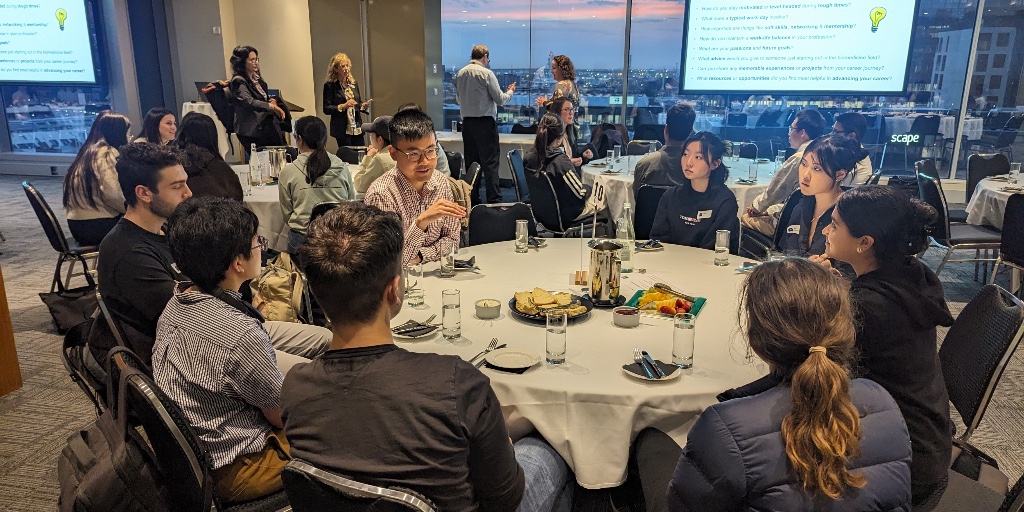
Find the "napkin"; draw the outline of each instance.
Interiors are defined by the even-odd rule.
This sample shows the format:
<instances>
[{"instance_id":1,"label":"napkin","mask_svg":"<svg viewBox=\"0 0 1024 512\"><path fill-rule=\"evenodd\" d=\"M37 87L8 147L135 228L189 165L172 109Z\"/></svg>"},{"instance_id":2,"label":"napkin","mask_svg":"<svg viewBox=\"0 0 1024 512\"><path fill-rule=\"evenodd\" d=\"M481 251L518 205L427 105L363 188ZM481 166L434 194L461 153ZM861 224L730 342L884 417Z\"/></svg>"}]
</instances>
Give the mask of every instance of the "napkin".
<instances>
[{"instance_id":1,"label":"napkin","mask_svg":"<svg viewBox=\"0 0 1024 512\"><path fill-rule=\"evenodd\" d=\"M439 328L438 326L424 325L418 326L408 326L401 329L395 328L393 332L400 335L410 337L416 337L428 334Z\"/></svg>"},{"instance_id":2,"label":"napkin","mask_svg":"<svg viewBox=\"0 0 1024 512\"><path fill-rule=\"evenodd\" d=\"M454 261L454 267L457 268L466 269L471 268L475 268L475 255L466 260L462 260L456 259Z\"/></svg>"},{"instance_id":3,"label":"napkin","mask_svg":"<svg viewBox=\"0 0 1024 512\"><path fill-rule=\"evenodd\" d=\"M631 363L622 366L623 369L631 373L647 378L646 374L639 364L635 363ZM657 360L655 362L665 374L666 378L674 372L678 370L677 366ZM657 374L655 373L656 380L665 380L663 379L657 378Z\"/></svg>"},{"instance_id":4,"label":"napkin","mask_svg":"<svg viewBox=\"0 0 1024 512\"><path fill-rule=\"evenodd\" d=\"M535 365L525 368L521 368L511 369L492 365L489 361L485 362L485 366L492 370L499 371L512 374L522 374L537 365Z\"/></svg>"}]
</instances>

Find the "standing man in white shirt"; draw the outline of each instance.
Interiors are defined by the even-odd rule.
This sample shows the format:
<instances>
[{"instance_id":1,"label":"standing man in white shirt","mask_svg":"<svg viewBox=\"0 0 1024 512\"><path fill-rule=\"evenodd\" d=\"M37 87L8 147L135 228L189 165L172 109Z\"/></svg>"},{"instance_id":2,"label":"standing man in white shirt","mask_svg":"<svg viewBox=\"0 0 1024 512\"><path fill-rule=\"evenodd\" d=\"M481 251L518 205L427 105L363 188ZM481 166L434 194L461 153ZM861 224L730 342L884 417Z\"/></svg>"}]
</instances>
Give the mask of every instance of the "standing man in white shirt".
<instances>
[{"instance_id":1,"label":"standing man in white shirt","mask_svg":"<svg viewBox=\"0 0 1024 512\"><path fill-rule=\"evenodd\" d=\"M487 46L480 44L472 47L470 63L460 70L455 77L456 100L461 110L463 139L465 152L465 163L467 168L474 162L480 163L487 203L502 202L499 184L499 140L496 119L498 105L503 105L509 101L516 87L515 81L503 93L494 73L489 68L489 51ZM473 204L478 204L480 179L473 189L472 200Z\"/></svg>"}]
</instances>

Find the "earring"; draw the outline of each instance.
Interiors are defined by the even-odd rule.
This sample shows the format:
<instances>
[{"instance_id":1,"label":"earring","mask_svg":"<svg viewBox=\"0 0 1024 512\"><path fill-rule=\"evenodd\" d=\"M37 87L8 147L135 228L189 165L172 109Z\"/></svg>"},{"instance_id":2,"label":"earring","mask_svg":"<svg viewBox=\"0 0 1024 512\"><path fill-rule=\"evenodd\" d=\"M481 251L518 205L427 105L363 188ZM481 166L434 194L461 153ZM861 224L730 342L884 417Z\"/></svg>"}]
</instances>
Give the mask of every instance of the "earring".
<instances>
[{"instance_id":1,"label":"earring","mask_svg":"<svg viewBox=\"0 0 1024 512\"><path fill-rule=\"evenodd\" d=\"M863 248L862 247L858 247L856 251L858 252L856 253L861 253L863 252Z\"/></svg>"}]
</instances>

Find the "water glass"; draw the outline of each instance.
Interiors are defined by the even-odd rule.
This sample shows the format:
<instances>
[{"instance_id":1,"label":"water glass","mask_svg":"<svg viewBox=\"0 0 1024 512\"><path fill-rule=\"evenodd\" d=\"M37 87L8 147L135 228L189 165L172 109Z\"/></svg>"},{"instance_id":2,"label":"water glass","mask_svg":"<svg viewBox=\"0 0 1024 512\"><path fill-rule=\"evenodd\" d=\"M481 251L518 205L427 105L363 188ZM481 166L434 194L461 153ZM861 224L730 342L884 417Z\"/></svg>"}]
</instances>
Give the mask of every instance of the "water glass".
<instances>
[{"instance_id":1,"label":"water glass","mask_svg":"<svg viewBox=\"0 0 1024 512\"><path fill-rule=\"evenodd\" d=\"M452 121L451 130L453 133L458 132L458 121Z\"/></svg>"},{"instance_id":2,"label":"water glass","mask_svg":"<svg viewBox=\"0 0 1024 512\"><path fill-rule=\"evenodd\" d=\"M621 149L622 151L621 145L615 145L614 147L613 145L614 158L617 162L620 159L621 155Z\"/></svg>"},{"instance_id":3,"label":"water glass","mask_svg":"<svg viewBox=\"0 0 1024 512\"><path fill-rule=\"evenodd\" d=\"M614 159L615 151L613 150L607 150L606 161L607 165L612 163Z\"/></svg>"},{"instance_id":4,"label":"water glass","mask_svg":"<svg viewBox=\"0 0 1024 512\"><path fill-rule=\"evenodd\" d=\"M715 240L715 255L714 264L717 266L729 266L729 260L730 230L717 230Z\"/></svg>"},{"instance_id":5,"label":"water glass","mask_svg":"<svg viewBox=\"0 0 1024 512\"><path fill-rule=\"evenodd\" d=\"M776 169L781 168L786 159L786 154L785 150L779 150L778 152L777 150L776 161Z\"/></svg>"},{"instance_id":6,"label":"water glass","mask_svg":"<svg viewBox=\"0 0 1024 512\"><path fill-rule=\"evenodd\" d=\"M1009 179L1009 183L1017 185L1021 169L1021 163L1010 163Z\"/></svg>"},{"instance_id":7,"label":"water glass","mask_svg":"<svg viewBox=\"0 0 1024 512\"><path fill-rule=\"evenodd\" d=\"M252 193L248 170L243 171L239 171L236 173L239 180L241 184L241 187L245 196L250 196Z\"/></svg>"},{"instance_id":8,"label":"water glass","mask_svg":"<svg viewBox=\"0 0 1024 512\"><path fill-rule=\"evenodd\" d=\"M546 363L553 365L557 365L565 363L566 347L567 315L564 311L560 313L554 313L546 315Z\"/></svg>"},{"instance_id":9,"label":"water glass","mask_svg":"<svg viewBox=\"0 0 1024 512\"><path fill-rule=\"evenodd\" d=\"M740 155L741 143L733 142L732 145L731 157L733 162L738 162L740 157L738 156Z\"/></svg>"},{"instance_id":10,"label":"water glass","mask_svg":"<svg viewBox=\"0 0 1024 512\"><path fill-rule=\"evenodd\" d=\"M672 363L683 369L692 368L693 362L695 331L694 316L689 313L680 313L675 315L674 320L672 355Z\"/></svg>"},{"instance_id":11,"label":"water glass","mask_svg":"<svg viewBox=\"0 0 1024 512\"><path fill-rule=\"evenodd\" d=\"M420 282L423 274L422 269L422 263L410 264L405 268L406 297L408 306L413 307L419 306L424 304L424 291Z\"/></svg>"},{"instance_id":12,"label":"water glass","mask_svg":"<svg viewBox=\"0 0 1024 512\"><path fill-rule=\"evenodd\" d=\"M528 228L528 222L524 219L520 219L516 221L515 242L515 253L528 253L528 239L529 235Z\"/></svg>"},{"instance_id":13,"label":"water glass","mask_svg":"<svg viewBox=\"0 0 1024 512\"><path fill-rule=\"evenodd\" d=\"M442 255L440 260L439 277L455 277L455 253L457 248L453 247L451 250Z\"/></svg>"},{"instance_id":14,"label":"water glass","mask_svg":"<svg viewBox=\"0 0 1024 512\"><path fill-rule=\"evenodd\" d=\"M748 167L748 179L755 182L758 178L758 174L760 163L756 162L757 161L752 161Z\"/></svg>"},{"instance_id":15,"label":"water glass","mask_svg":"<svg viewBox=\"0 0 1024 512\"><path fill-rule=\"evenodd\" d=\"M451 289L442 291L442 336L446 339L456 339L461 337L461 330L460 291L456 289Z\"/></svg>"}]
</instances>

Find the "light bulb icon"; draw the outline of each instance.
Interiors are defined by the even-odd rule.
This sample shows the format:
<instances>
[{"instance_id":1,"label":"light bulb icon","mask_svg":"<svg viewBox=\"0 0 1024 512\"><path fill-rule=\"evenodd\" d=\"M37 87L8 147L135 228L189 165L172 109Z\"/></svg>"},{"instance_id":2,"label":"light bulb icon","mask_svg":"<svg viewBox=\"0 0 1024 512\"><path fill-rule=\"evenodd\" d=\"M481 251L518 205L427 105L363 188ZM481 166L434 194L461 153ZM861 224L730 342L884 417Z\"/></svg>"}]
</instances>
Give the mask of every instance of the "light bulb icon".
<instances>
[{"instance_id":1,"label":"light bulb icon","mask_svg":"<svg viewBox=\"0 0 1024 512\"><path fill-rule=\"evenodd\" d=\"M65 9L60 8L55 11L55 16L59 24L60 31L65 31L65 21L67 18L67 13Z\"/></svg>"},{"instance_id":2,"label":"light bulb icon","mask_svg":"<svg viewBox=\"0 0 1024 512\"><path fill-rule=\"evenodd\" d=\"M885 8L881 7L876 7L871 10L869 15L872 25L871 32L877 32L878 28L879 22L886 17L887 12Z\"/></svg>"}]
</instances>

